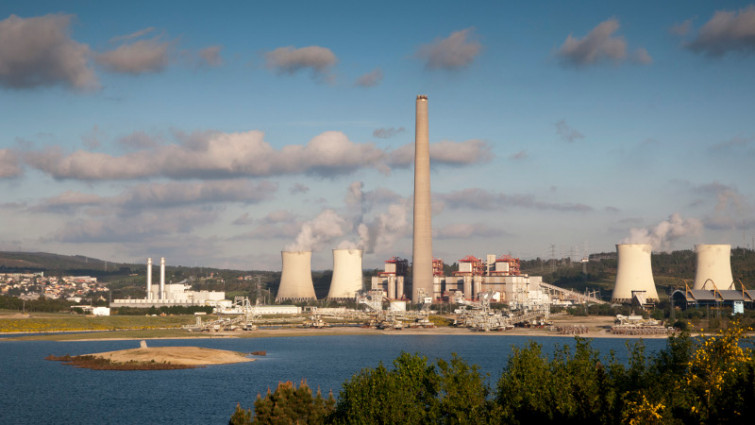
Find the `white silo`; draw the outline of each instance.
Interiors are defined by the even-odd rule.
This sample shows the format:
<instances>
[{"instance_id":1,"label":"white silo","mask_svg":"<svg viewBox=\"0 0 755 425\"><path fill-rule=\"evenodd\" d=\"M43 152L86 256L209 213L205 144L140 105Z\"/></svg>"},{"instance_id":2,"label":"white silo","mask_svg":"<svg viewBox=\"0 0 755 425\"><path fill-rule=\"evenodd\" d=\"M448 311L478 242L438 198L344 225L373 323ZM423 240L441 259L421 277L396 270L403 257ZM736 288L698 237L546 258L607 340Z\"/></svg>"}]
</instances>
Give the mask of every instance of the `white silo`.
<instances>
[{"instance_id":1,"label":"white silo","mask_svg":"<svg viewBox=\"0 0 755 425\"><path fill-rule=\"evenodd\" d=\"M697 259L695 279L693 289L714 289L714 284L716 289L723 290L735 289L730 260L731 250L731 245L725 244L700 244L696 246Z\"/></svg>"},{"instance_id":2,"label":"white silo","mask_svg":"<svg viewBox=\"0 0 755 425\"><path fill-rule=\"evenodd\" d=\"M644 293L645 301L659 301L653 277L651 265L651 255L652 249L650 244L617 244L618 263L617 273L615 286L611 300L613 302L631 302L633 296L633 292Z\"/></svg>"},{"instance_id":3,"label":"white silo","mask_svg":"<svg viewBox=\"0 0 755 425\"><path fill-rule=\"evenodd\" d=\"M311 272L311 251L282 251L282 270L281 279L276 298L276 302L284 300L312 300L316 299Z\"/></svg>"},{"instance_id":4,"label":"white silo","mask_svg":"<svg viewBox=\"0 0 755 425\"><path fill-rule=\"evenodd\" d=\"M333 273L330 288L327 297L331 299L336 298L355 298L356 294L363 289L362 268L362 251L358 249L333 249Z\"/></svg>"}]
</instances>

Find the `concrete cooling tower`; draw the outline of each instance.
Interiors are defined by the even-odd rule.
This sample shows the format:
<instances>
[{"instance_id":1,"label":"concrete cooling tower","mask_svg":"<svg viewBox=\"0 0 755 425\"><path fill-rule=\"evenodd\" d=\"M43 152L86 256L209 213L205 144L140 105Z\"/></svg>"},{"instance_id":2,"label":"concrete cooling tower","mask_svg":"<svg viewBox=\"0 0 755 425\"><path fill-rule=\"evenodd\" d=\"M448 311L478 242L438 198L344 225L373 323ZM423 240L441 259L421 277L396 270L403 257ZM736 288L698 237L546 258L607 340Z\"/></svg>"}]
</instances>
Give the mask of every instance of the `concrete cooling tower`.
<instances>
[{"instance_id":1,"label":"concrete cooling tower","mask_svg":"<svg viewBox=\"0 0 755 425\"><path fill-rule=\"evenodd\" d=\"M615 287L610 301L623 303L631 302L633 297L633 291L644 291L644 296L646 301L659 301L654 281L651 266L651 245L647 244L617 244L618 266Z\"/></svg>"},{"instance_id":2,"label":"concrete cooling tower","mask_svg":"<svg viewBox=\"0 0 755 425\"><path fill-rule=\"evenodd\" d=\"M423 298L434 296L432 258L431 196L430 175L429 137L428 126L428 105L427 96L418 95L416 101L415 148L413 234L412 293L412 302L416 303L421 302Z\"/></svg>"},{"instance_id":3,"label":"concrete cooling tower","mask_svg":"<svg viewBox=\"0 0 755 425\"><path fill-rule=\"evenodd\" d=\"M357 293L363 289L362 268L362 251L358 249L333 249L333 272L331 284L327 298L331 299L338 298L345 298L354 299Z\"/></svg>"},{"instance_id":4,"label":"concrete cooling tower","mask_svg":"<svg viewBox=\"0 0 755 425\"><path fill-rule=\"evenodd\" d=\"M724 244L700 244L696 246L697 257L696 272L693 289L714 289L714 284L716 289L723 290L735 289L730 260L731 250L731 246Z\"/></svg>"},{"instance_id":5,"label":"concrete cooling tower","mask_svg":"<svg viewBox=\"0 0 755 425\"><path fill-rule=\"evenodd\" d=\"M282 271L280 284L276 298L276 303L285 300L312 300L316 299L311 272L311 251L282 251Z\"/></svg>"}]
</instances>

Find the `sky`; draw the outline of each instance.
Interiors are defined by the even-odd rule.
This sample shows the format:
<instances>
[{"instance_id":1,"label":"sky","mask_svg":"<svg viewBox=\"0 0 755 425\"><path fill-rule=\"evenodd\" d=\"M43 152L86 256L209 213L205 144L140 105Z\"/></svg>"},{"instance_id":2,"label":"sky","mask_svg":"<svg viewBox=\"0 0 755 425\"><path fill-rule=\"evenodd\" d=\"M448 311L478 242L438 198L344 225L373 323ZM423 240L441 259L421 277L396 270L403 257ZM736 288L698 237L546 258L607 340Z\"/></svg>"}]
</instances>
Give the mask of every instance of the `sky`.
<instances>
[{"instance_id":1,"label":"sky","mask_svg":"<svg viewBox=\"0 0 755 425\"><path fill-rule=\"evenodd\" d=\"M313 250L313 269L332 268L332 248L363 248L365 267L379 267L391 256L411 258L414 117L416 95L428 95L432 175L434 256L450 264L467 255L508 254L523 258L582 257L587 253L614 251L617 243L651 243L655 251L690 249L700 242L752 247L755 231L755 3L724 1L612 2L462 2L240 1L120 2L8 0L0 4L0 250L78 254L119 262L144 262L147 257L166 257L167 264L280 271L281 250Z\"/></svg>"}]
</instances>

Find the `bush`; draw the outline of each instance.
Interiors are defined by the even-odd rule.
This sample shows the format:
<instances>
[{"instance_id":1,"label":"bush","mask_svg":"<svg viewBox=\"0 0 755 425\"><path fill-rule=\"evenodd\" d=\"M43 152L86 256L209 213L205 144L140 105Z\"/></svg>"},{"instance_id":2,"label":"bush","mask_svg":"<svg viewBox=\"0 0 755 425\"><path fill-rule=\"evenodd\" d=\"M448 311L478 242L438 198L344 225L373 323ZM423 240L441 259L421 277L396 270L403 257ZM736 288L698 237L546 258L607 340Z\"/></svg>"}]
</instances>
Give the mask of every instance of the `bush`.
<instances>
[{"instance_id":1,"label":"bush","mask_svg":"<svg viewBox=\"0 0 755 425\"><path fill-rule=\"evenodd\" d=\"M687 332L669 338L667 348L648 357L641 341L627 345L629 359L626 364L618 362L613 354L601 357L587 339L577 338L575 349L565 346L557 350L550 359L543 355L540 344L533 343L523 348L514 348L492 394L476 367L455 356L448 362L440 360L430 365L424 356L403 353L394 361L392 371L380 364L377 368L363 370L344 383L337 402L304 395L277 396L282 391L295 395L297 390L289 384L255 403L255 416L237 406L231 423L437 424L510 424L543 423L573 424L744 423L755 414L755 364L751 339L745 333L753 330L734 321L729 328L709 337L691 338Z\"/></svg>"}]
</instances>

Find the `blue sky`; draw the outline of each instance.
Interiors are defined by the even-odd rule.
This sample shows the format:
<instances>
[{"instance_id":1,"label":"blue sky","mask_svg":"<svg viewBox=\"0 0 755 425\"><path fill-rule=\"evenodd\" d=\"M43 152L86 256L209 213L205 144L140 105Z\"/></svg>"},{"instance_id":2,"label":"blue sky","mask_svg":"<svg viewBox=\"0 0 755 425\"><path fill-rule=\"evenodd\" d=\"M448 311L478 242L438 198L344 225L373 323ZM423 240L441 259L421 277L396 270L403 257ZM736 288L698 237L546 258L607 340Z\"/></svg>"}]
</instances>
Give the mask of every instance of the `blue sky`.
<instances>
[{"instance_id":1,"label":"blue sky","mask_svg":"<svg viewBox=\"0 0 755 425\"><path fill-rule=\"evenodd\" d=\"M511 254L527 258L561 256L581 257L586 252L611 251L619 242L651 242L656 250L691 249L695 243L724 243L750 247L755 236L755 170L755 4L744 2L602 2L515 4L504 2L382 2L366 6L349 2L123 2L8 2L0 6L0 249L82 254L115 261L136 261L164 255L173 264L278 270L281 249L313 249L313 268L330 268L332 248L357 246L365 249L365 267L376 267L392 255L410 257L414 100L418 93L429 97L435 256L451 263L467 255Z\"/></svg>"}]
</instances>

